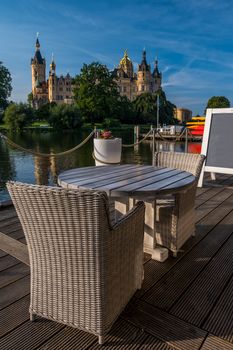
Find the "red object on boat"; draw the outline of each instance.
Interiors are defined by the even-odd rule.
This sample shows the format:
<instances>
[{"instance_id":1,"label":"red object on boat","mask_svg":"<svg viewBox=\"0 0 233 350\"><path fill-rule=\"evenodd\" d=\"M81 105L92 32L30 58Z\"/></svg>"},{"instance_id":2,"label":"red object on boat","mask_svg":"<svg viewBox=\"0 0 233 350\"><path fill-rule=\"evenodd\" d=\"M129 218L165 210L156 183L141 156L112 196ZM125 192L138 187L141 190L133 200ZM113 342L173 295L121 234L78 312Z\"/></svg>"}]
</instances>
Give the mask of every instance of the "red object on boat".
<instances>
[{"instance_id":1,"label":"red object on boat","mask_svg":"<svg viewBox=\"0 0 233 350\"><path fill-rule=\"evenodd\" d=\"M205 117L201 117L197 116L199 117L193 117L190 121L186 123L186 126L190 131L193 136L203 136L204 130L205 121Z\"/></svg>"},{"instance_id":2,"label":"red object on boat","mask_svg":"<svg viewBox=\"0 0 233 350\"><path fill-rule=\"evenodd\" d=\"M202 125L198 125L196 126L190 126L189 129L192 135L195 136L203 136L204 130L204 126Z\"/></svg>"},{"instance_id":3,"label":"red object on boat","mask_svg":"<svg viewBox=\"0 0 233 350\"><path fill-rule=\"evenodd\" d=\"M202 145L201 143L194 142L196 143L188 143L188 153L196 153L200 154L201 153L201 149Z\"/></svg>"}]
</instances>

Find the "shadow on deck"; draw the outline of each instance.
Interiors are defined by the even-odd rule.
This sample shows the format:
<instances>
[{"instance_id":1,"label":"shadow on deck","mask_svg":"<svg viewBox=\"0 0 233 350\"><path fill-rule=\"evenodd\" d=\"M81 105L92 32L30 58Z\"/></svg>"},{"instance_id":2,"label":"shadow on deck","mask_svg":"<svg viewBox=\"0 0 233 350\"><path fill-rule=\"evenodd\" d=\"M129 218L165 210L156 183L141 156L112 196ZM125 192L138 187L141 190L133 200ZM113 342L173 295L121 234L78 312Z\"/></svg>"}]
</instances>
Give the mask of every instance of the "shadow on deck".
<instances>
[{"instance_id":1,"label":"shadow on deck","mask_svg":"<svg viewBox=\"0 0 233 350\"><path fill-rule=\"evenodd\" d=\"M14 257L1 250L0 255L0 350L28 350L41 349L46 350L99 349L140 349L147 350L151 349L168 350L176 349L183 350L233 350L233 210L233 176L220 175L216 183L221 186L206 186L198 190L196 201L197 221L196 236L188 240L176 259L170 257L166 262L162 263L151 260L149 255L145 255L145 278L142 289L138 291L119 318L106 338L106 343L101 348L98 344L96 336L54 322L39 318L33 323L29 321L29 312L30 273L26 258L21 263L25 248L22 244L21 256ZM0 231L21 243L25 243L24 235L13 207L11 206L0 209Z\"/></svg>"}]
</instances>

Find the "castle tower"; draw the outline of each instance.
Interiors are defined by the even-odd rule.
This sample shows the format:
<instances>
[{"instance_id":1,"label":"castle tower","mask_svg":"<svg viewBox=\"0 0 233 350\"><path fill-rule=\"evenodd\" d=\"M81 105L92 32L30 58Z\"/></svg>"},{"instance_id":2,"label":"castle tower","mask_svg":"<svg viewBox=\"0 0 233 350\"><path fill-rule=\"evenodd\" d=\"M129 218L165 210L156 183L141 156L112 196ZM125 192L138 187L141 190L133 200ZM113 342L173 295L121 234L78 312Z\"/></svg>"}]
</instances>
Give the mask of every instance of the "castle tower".
<instances>
[{"instance_id":1,"label":"castle tower","mask_svg":"<svg viewBox=\"0 0 233 350\"><path fill-rule=\"evenodd\" d=\"M152 90L152 81L150 65L147 64L146 56L146 52L144 48L142 55L142 59L141 64L138 65L137 81L138 93L139 94L143 92L151 92Z\"/></svg>"},{"instance_id":2,"label":"castle tower","mask_svg":"<svg viewBox=\"0 0 233 350\"><path fill-rule=\"evenodd\" d=\"M128 55L127 50L125 50L124 55L124 56L121 60L119 66L119 68L123 68L122 69L128 78L132 78L133 76L133 65Z\"/></svg>"},{"instance_id":3,"label":"castle tower","mask_svg":"<svg viewBox=\"0 0 233 350\"><path fill-rule=\"evenodd\" d=\"M32 89L33 97L36 93L35 91L38 86L46 81L46 63L45 58L42 58L40 51L40 45L38 37L37 37L36 41L35 50L36 48L34 58L31 59L32 82Z\"/></svg>"},{"instance_id":4,"label":"castle tower","mask_svg":"<svg viewBox=\"0 0 233 350\"><path fill-rule=\"evenodd\" d=\"M162 77L162 73L160 71L159 73L158 64L158 60L156 57L154 70L152 74L154 82L154 86L153 91L157 91L160 87L161 88Z\"/></svg>"},{"instance_id":5,"label":"castle tower","mask_svg":"<svg viewBox=\"0 0 233 350\"><path fill-rule=\"evenodd\" d=\"M53 53L52 56L52 60L50 64L49 78L48 81L48 93L49 101L52 102L56 100L57 90L57 84L56 69L56 65L55 63Z\"/></svg>"}]
</instances>

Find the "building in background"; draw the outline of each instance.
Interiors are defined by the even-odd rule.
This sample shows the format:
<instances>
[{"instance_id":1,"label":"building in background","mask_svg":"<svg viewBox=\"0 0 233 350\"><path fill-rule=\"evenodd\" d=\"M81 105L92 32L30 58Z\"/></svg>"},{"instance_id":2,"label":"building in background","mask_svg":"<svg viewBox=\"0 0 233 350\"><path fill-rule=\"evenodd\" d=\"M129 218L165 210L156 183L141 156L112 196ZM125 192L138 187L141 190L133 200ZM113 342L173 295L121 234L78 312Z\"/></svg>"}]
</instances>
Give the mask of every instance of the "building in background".
<instances>
[{"instance_id":1,"label":"building in background","mask_svg":"<svg viewBox=\"0 0 233 350\"><path fill-rule=\"evenodd\" d=\"M132 62L128 55L127 50L126 50L123 57L120 62L118 67L114 69L113 73L116 78L119 90L121 96L125 96L131 101L135 99L139 95L145 92L149 92L153 93L161 88L162 78L162 73L158 69L158 60L155 61L155 66L153 72L151 72L151 68L146 59L146 50L143 51L141 64L138 65L138 69L137 73L134 73L133 63Z\"/></svg>"},{"instance_id":2,"label":"building in background","mask_svg":"<svg viewBox=\"0 0 233 350\"><path fill-rule=\"evenodd\" d=\"M175 108L174 112L174 116L178 121L182 123L185 122L186 122L192 119L192 111L188 109L184 108Z\"/></svg>"},{"instance_id":3,"label":"building in background","mask_svg":"<svg viewBox=\"0 0 233 350\"><path fill-rule=\"evenodd\" d=\"M72 79L70 75L62 76L62 74L59 78L56 74L56 65L53 57L50 66L49 77L50 78L46 79L46 60L42 56L40 50L40 45L38 37L37 38L35 48L35 53L34 58L31 59L32 86L32 103L34 108L37 108L44 104L50 102L54 102L58 104L64 103L71 104L73 101L73 96L71 82L72 84Z\"/></svg>"}]
</instances>

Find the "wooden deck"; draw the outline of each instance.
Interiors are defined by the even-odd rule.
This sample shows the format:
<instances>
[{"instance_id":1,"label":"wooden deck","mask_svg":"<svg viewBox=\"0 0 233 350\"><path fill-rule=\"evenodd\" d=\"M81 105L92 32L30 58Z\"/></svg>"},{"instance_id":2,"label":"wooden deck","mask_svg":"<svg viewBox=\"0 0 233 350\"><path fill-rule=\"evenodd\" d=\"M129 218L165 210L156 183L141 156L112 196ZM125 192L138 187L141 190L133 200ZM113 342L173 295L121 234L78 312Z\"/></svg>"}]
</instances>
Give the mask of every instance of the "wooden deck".
<instances>
[{"instance_id":1,"label":"wooden deck","mask_svg":"<svg viewBox=\"0 0 233 350\"><path fill-rule=\"evenodd\" d=\"M44 350L115 349L170 350L174 349L185 350L233 350L233 176L219 176L217 183L221 186L215 187L206 187L199 189L196 200L197 218L196 236L188 240L176 259L171 257L164 263L155 262L145 255L145 278L143 287L135 296L114 325L106 340L106 345L99 347L96 336L44 319L39 319L35 322L30 322L28 313L30 276L27 257L23 245L17 245L18 255L19 260L3 251L0 251L0 350L30 350L39 349ZM13 206L0 209L0 231L9 237L15 239L24 244L25 239ZM14 241L10 240L6 242L1 239L2 248L7 246ZM10 246L10 253L14 250L14 246Z\"/></svg>"}]
</instances>

